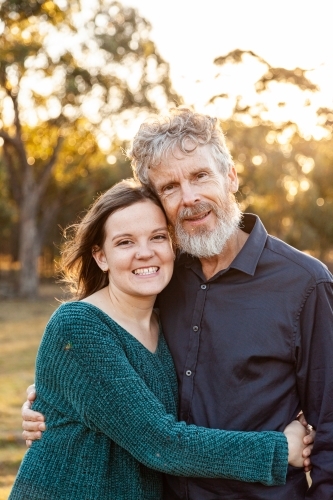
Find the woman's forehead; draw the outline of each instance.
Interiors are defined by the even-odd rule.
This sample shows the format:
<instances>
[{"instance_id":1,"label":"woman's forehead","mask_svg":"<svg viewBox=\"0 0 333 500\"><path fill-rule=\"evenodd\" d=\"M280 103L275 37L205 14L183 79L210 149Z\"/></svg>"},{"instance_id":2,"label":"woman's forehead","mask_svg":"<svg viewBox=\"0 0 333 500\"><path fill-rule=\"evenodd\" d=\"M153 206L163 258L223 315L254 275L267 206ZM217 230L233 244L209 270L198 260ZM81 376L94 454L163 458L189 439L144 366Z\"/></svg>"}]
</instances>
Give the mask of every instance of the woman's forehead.
<instances>
[{"instance_id":1,"label":"woman's forehead","mask_svg":"<svg viewBox=\"0 0 333 500\"><path fill-rule=\"evenodd\" d=\"M156 221L166 223L166 218L164 213L162 209L155 203L151 200L148 199L136 202L126 207L119 209L109 216L106 222L107 228L111 229L116 226L122 225L127 226L134 226L139 223L143 221L154 223Z\"/></svg>"}]
</instances>

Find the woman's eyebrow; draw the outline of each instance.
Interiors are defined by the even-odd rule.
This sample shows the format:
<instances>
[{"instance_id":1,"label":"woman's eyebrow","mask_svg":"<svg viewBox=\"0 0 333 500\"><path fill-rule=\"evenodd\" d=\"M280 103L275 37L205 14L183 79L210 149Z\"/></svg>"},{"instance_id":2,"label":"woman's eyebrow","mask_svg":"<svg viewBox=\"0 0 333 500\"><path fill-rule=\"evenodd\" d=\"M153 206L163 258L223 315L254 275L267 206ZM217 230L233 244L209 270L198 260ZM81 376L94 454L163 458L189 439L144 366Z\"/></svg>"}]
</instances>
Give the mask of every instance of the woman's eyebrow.
<instances>
[{"instance_id":1,"label":"woman's eyebrow","mask_svg":"<svg viewBox=\"0 0 333 500\"><path fill-rule=\"evenodd\" d=\"M123 233L115 235L112 239L112 241L121 237L130 237L133 235L129 233Z\"/></svg>"},{"instance_id":2,"label":"woman's eyebrow","mask_svg":"<svg viewBox=\"0 0 333 500\"><path fill-rule=\"evenodd\" d=\"M164 226L153 230L152 233L154 233L162 231L168 231L168 230L167 226Z\"/></svg>"},{"instance_id":3,"label":"woman's eyebrow","mask_svg":"<svg viewBox=\"0 0 333 500\"><path fill-rule=\"evenodd\" d=\"M119 233L121 234L116 234L112 239L113 242L116 239L124 237L133 237L133 234L129 233ZM152 233L155 233L161 231L166 231L167 233L168 229L167 226L162 226L164 227L157 228L152 231Z\"/></svg>"}]
</instances>

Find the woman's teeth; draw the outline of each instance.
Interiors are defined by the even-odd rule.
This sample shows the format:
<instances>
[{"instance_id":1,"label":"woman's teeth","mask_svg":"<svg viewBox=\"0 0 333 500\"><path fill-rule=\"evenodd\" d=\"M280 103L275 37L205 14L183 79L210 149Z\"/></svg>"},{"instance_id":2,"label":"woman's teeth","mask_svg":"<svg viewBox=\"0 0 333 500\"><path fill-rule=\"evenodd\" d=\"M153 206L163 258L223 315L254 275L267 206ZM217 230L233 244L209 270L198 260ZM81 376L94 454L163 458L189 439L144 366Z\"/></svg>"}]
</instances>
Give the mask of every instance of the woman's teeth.
<instances>
[{"instance_id":1,"label":"woman's teeth","mask_svg":"<svg viewBox=\"0 0 333 500\"><path fill-rule=\"evenodd\" d=\"M137 275L145 275L152 274L157 272L159 268L157 267L151 267L147 268L142 268L134 270L133 273Z\"/></svg>"}]
</instances>

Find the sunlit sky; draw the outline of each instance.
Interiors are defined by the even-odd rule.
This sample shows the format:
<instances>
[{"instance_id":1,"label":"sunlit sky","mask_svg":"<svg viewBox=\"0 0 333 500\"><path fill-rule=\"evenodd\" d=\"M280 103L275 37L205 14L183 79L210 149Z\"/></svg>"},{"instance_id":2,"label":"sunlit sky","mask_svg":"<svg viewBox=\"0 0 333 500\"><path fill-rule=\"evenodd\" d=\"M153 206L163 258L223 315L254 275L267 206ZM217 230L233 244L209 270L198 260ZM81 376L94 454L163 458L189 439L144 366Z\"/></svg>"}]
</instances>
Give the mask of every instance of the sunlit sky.
<instances>
[{"instance_id":1,"label":"sunlit sky","mask_svg":"<svg viewBox=\"0 0 333 500\"><path fill-rule=\"evenodd\" d=\"M332 38L333 0L220 0L170 0L163 2L156 0L121 0L121 4L137 8L140 14L150 22L152 27L151 36L163 58L170 64L170 75L175 90L184 98L185 104L192 105L198 110L227 120L239 95L242 99L241 105L254 104L261 100L269 110L264 117L276 122L296 121L304 135L312 135L319 140L326 132L318 124L317 110L321 107L333 108L333 45ZM252 51L273 66L291 69L298 67L307 70L306 76L320 88L318 92L302 91L290 84L276 84L258 97L254 89L254 83L267 71L267 67L250 57L244 58L244 63L240 65L227 64L221 67L214 65L214 59L236 49ZM53 80L39 76L40 72L31 69L32 75L22 85L21 99L26 103L32 90L50 98L45 109L27 107L23 120L35 127L37 121L58 116L60 104L52 95L52 90L57 81L57 74ZM122 139L132 138L143 118L139 114L123 124L112 117L112 112L100 129L99 145L108 151L115 132ZM47 45L49 53L55 56L68 45L74 48L88 34L84 30L75 39L52 32L47 33ZM98 95L91 95L82 106L82 111L93 124L98 122L102 101ZM76 21L84 27L90 15L94 0L82 0L82 12L78 13ZM9 124L13 118L11 103L5 99L4 108L4 121ZM133 68L123 66L124 79L130 78ZM225 94L229 98L219 98L208 106L208 102L213 96ZM98 64L96 53L92 51L94 63Z\"/></svg>"},{"instance_id":2,"label":"sunlit sky","mask_svg":"<svg viewBox=\"0 0 333 500\"><path fill-rule=\"evenodd\" d=\"M274 115L275 119L284 118L281 113L288 114L289 118L297 120L305 132L314 133L315 117L315 110L321 106L333 107L333 49L332 34L333 2L329 0L228 0L170 0L163 2L152 0L123 0L123 4L135 7L152 25L151 37L155 42L161 55L170 65L172 79L175 89L185 98L185 102L194 106L200 111L205 111L226 117L230 107L227 102L216 101L214 107L207 108L206 104L213 95L227 93L232 96L241 95L250 96L255 76L261 76L257 66L248 65L245 69L229 67L216 67L213 63L213 59L235 49L252 50L274 66L291 69L298 67L311 70L306 76L319 85L320 93L300 96L284 88L279 99L288 101L288 105L285 109L275 110L281 115ZM305 108L304 103L308 96L313 104ZM218 72L221 76L216 78Z\"/></svg>"}]
</instances>

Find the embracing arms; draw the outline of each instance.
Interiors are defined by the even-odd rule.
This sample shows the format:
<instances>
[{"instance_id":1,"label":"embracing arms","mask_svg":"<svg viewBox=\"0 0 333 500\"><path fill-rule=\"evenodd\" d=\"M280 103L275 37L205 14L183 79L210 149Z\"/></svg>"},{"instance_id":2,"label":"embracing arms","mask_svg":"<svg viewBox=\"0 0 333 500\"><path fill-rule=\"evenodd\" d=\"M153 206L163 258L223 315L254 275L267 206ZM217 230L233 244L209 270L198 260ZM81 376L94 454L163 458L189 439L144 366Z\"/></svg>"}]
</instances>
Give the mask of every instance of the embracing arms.
<instances>
[{"instance_id":1,"label":"embracing arms","mask_svg":"<svg viewBox=\"0 0 333 500\"><path fill-rule=\"evenodd\" d=\"M77 331L65 324L60 313L49 322L37 359L37 381L50 379L57 392L57 398L61 395L87 426L102 432L119 445L131 453L137 460L154 469L175 475L231 478L246 481L259 481L265 484L282 484L285 480L288 450L287 440L282 433L270 432L237 432L213 430L177 422L173 415L167 414L164 407L134 370L116 337L111 337L109 328L103 330L99 322L86 316L83 323L78 315L74 324L79 326ZM300 434L305 435L304 427L295 422L285 431L290 447L290 458L295 466L300 466L303 447ZM44 398L49 396L40 393Z\"/></svg>"}]
</instances>

